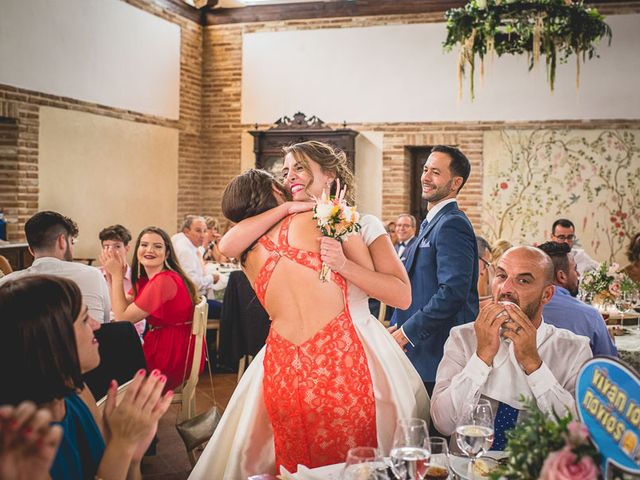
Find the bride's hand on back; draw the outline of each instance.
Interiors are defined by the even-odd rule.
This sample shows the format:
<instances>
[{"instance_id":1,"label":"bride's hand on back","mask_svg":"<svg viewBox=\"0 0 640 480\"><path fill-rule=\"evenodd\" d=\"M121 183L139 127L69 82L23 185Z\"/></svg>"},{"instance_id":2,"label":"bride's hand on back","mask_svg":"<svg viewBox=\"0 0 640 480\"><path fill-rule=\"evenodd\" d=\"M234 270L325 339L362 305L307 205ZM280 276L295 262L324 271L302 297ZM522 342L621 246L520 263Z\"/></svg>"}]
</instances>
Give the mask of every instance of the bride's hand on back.
<instances>
[{"instance_id":1,"label":"bride's hand on back","mask_svg":"<svg viewBox=\"0 0 640 480\"><path fill-rule=\"evenodd\" d=\"M306 202L298 201L290 201L285 203L287 207L288 214L300 213L312 210L316 203L311 201Z\"/></svg>"}]
</instances>

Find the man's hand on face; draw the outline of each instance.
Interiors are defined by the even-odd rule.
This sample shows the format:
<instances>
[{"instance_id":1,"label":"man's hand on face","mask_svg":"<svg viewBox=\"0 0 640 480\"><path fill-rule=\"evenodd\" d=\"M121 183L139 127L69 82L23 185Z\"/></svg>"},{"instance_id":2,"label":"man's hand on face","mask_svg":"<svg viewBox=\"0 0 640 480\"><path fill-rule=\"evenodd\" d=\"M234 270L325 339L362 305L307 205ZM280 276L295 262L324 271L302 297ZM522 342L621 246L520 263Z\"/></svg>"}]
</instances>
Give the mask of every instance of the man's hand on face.
<instances>
[{"instance_id":1,"label":"man's hand on face","mask_svg":"<svg viewBox=\"0 0 640 480\"><path fill-rule=\"evenodd\" d=\"M508 303L505 307L512 321L503 325L505 329L503 336L510 339L513 343L516 358L524 372L529 375L538 369L541 365L542 361L538 353L536 338L537 329L523 311L516 305Z\"/></svg>"},{"instance_id":2,"label":"man's hand on face","mask_svg":"<svg viewBox=\"0 0 640 480\"><path fill-rule=\"evenodd\" d=\"M498 351L500 344L500 336L499 332L503 322L506 320L505 311L505 306L498 303L491 302L481 308L479 315L474 324L477 341L477 348L476 353L479 358L485 362L488 366L492 366L493 360Z\"/></svg>"}]
</instances>

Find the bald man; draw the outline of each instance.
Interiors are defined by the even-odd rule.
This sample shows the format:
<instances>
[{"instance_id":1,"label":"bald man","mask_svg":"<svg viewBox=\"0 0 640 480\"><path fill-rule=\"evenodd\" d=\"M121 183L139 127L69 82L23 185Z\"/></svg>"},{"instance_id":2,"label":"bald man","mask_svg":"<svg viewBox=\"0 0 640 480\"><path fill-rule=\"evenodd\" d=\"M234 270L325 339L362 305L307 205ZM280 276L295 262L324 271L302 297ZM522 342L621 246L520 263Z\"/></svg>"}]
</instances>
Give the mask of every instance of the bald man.
<instances>
[{"instance_id":1,"label":"bald man","mask_svg":"<svg viewBox=\"0 0 640 480\"><path fill-rule=\"evenodd\" d=\"M550 258L538 248L519 246L507 250L498 263L491 287L493 300L482 308L475 322L453 328L444 349L444 357L438 368L431 406L431 414L436 428L445 435L453 434L460 419L464 403L478 395L489 400L495 415L493 450L502 450L506 443L505 432L516 424L519 412L524 408L520 396L532 398L541 410L549 412L554 410L561 415L568 411L575 413L574 397L577 374L582 364L592 356L588 339L545 323L542 317L543 308L554 295L554 267Z\"/></svg>"}]
</instances>

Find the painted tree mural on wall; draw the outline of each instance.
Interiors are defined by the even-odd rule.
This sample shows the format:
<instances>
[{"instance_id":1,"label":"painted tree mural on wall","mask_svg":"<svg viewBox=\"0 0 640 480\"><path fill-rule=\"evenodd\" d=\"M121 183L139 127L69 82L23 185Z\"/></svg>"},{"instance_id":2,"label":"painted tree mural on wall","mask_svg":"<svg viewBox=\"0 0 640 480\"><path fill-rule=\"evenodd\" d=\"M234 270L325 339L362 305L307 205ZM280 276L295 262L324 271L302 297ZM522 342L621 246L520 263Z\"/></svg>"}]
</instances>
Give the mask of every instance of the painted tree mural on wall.
<instances>
[{"instance_id":1,"label":"painted tree mural on wall","mask_svg":"<svg viewBox=\"0 0 640 480\"><path fill-rule=\"evenodd\" d=\"M549 237L552 222L559 217L568 218L575 222L580 245L597 260L615 261L626 264L624 253L629 240L640 228L640 131L632 130L505 130L485 133L484 141L483 232L490 241L503 238L515 243L532 243L546 241Z\"/></svg>"}]
</instances>

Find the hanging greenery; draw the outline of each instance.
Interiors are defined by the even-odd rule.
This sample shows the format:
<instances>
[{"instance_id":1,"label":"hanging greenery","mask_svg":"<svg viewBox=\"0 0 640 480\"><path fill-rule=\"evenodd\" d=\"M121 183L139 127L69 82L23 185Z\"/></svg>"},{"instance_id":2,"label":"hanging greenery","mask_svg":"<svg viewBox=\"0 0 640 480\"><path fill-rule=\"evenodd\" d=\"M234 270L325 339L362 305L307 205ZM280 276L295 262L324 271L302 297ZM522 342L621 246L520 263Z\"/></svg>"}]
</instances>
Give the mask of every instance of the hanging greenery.
<instances>
[{"instance_id":1,"label":"hanging greenery","mask_svg":"<svg viewBox=\"0 0 640 480\"><path fill-rule=\"evenodd\" d=\"M499 56L506 54L527 54L529 58L529 71L538 63L540 55L545 55L548 81L552 92L554 87L557 63L566 63L572 53L576 55L576 88L579 88L580 62L594 57L596 45L603 37L607 37L610 45L612 33L610 28L596 9L585 7L582 1L558 0L472 0L465 7L450 9L445 13L448 35L443 47L449 51L459 44L460 48L458 64L458 93L461 98L462 80L465 73L465 66L469 66L471 99L474 99L474 79L476 54L479 58L481 79L483 75L485 57L492 58L494 52Z\"/></svg>"}]
</instances>

